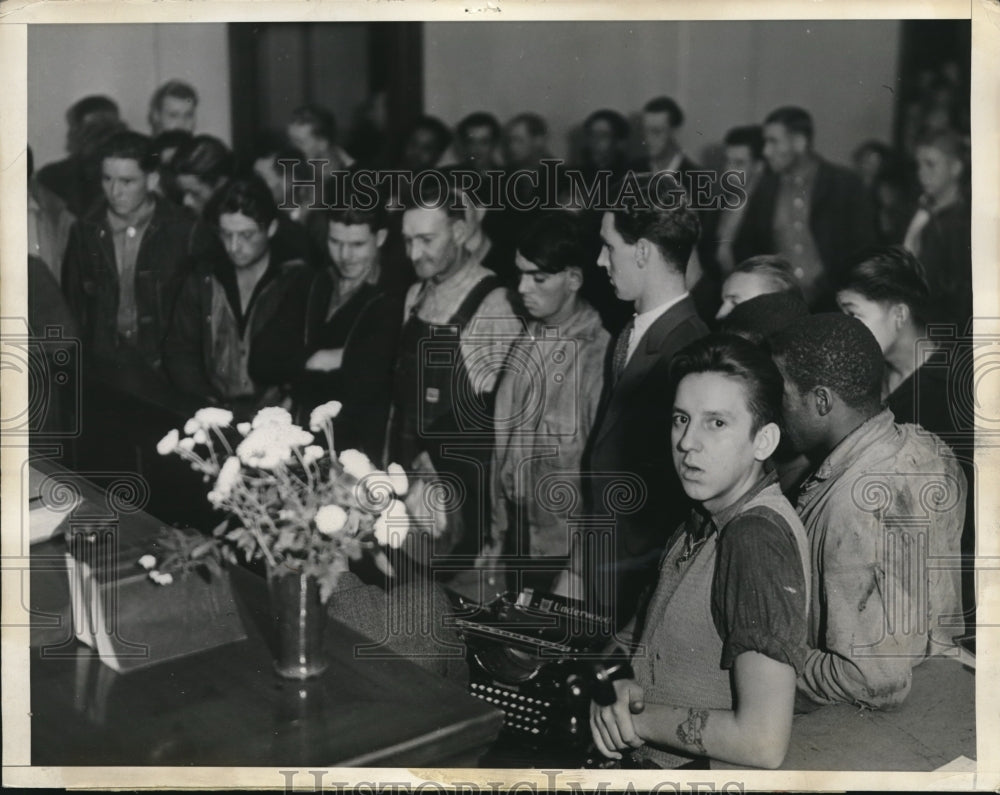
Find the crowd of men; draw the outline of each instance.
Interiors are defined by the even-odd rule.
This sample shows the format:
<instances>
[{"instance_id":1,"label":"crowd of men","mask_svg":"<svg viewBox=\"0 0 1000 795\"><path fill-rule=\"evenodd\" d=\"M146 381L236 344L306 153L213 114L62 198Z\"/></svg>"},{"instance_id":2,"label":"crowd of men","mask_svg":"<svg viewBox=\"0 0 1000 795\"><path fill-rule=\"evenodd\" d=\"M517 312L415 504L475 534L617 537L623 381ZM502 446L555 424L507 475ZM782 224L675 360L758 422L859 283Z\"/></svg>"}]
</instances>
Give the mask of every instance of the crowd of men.
<instances>
[{"instance_id":1,"label":"crowd of men","mask_svg":"<svg viewBox=\"0 0 1000 795\"><path fill-rule=\"evenodd\" d=\"M641 199L598 210L572 198L563 210L482 209L481 195L430 179L375 202L322 206L308 198L338 176L365 167L340 146L333 113L313 105L294 111L284 135L264 140L252 159L239 165L225 142L196 132L198 95L191 86L172 80L152 95L149 135L125 129L114 100L93 95L68 111L67 159L40 169L29 181L29 242L34 324L60 321L80 336L87 378L128 371L246 418L264 405L288 405L300 420L322 401L341 400L337 446L361 449L378 466L398 461L419 485L449 482L456 501L443 507L413 499L408 508L435 528L434 549L449 565L434 576L465 588L463 577L572 595L614 619L617 651L633 661L634 676L616 683L620 701L591 713L595 743L610 757L633 751L649 765L676 766L698 756L773 767L785 756L793 708L843 702L877 708L900 703L908 693L914 664L948 649L964 627L960 559L972 551L971 422L944 399L959 384L952 353L926 330L932 324L966 333L973 312L966 140L944 124L930 125L915 141L911 193L892 202L912 201L910 218L892 225L863 151L857 173L815 152L813 120L804 108L784 106L725 135L726 171L737 174L746 201L706 207L695 198L699 168L678 142L684 111L669 97L653 98L642 109L642 160L627 158L630 124L618 111L597 110L584 121L585 153L573 169L587 181L607 172L617 185L633 179ZM514 190L566 196L567 184L549 185L547 122L531 112L502 123L479 111L451 129L433 116L417 120L392 166L412 172L529 172ZM670 207L649 199L661 173L686 197Z\"/></svg>"}]
</instances>

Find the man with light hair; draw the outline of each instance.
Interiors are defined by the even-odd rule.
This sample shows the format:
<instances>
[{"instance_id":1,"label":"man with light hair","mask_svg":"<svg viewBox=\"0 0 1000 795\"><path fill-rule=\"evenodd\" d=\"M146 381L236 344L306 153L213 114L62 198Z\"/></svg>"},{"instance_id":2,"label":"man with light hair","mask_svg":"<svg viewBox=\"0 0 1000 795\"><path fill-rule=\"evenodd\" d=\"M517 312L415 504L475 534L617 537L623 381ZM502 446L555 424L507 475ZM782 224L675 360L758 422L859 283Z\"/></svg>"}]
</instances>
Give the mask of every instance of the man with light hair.
<instances>
[{"instance_id":1,"label":"man with light hair","mask_svg":"<svg viewBox=\"0 0 1000 795\"><path fill-rule=\"evenodd\" d=\"M179 130L193 133L196 126L196 113L198 102L198 95L195 89L189 84L180 80L172 79L160 86L153 95L150 102L148 120L154 137L166 131Z\"/></svg>"}]
</instances>

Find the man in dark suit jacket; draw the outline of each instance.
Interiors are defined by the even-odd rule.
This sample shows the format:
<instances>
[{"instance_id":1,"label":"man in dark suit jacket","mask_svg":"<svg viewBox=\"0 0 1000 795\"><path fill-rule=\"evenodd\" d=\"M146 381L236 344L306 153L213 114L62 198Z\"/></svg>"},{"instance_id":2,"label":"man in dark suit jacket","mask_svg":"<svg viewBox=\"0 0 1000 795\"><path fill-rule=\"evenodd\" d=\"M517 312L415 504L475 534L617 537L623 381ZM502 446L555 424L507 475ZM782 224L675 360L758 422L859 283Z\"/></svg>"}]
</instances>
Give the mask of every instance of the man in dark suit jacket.
<instances>
[{"instance_id":1,"label":"man in dark suit jacket","mask_svg":"<svg viewBox=\"0 0 1000 795\"><path fill-rule=\"evenodd\" d=\"M589 579L584 588L596 596L599 607L622 627L636 609L642 590L656 578L658 561L672 528L679 524L689 506L671 462L669 421L671 401L668 370L675 352L708 332L685 288L685 269L700 232L697 216L687 207L668 211L651 207L603 213L601 230L602 250L597 264L607 270L618 298L634 302L636 313L610 349L602 404L589 444L589 513L595 517L610 516L614 523L613 543L608 544L611 559L599 551L589 562L577 547L573 567ZM631 491L636 498L623 505L620 496Z\"/></svg>"},{"instance_id":2,"label":"man in dark suit jacket","mask_svg":"<svg viewBox=\"0 0 1000 795\"><path fill-rule=\"evenodd\" d=\"M808 112L798 107L783 107L772 112L764 121L764 155L769 167L750 197L733 248L736 262L761 254L779 254L790 261L808 302L813 309L829 308L841 272L854 252L876 242L877 231L875 210L859 178L851 171L823 160L813 150L813 122Z\"/></svg>"}]
</instances>

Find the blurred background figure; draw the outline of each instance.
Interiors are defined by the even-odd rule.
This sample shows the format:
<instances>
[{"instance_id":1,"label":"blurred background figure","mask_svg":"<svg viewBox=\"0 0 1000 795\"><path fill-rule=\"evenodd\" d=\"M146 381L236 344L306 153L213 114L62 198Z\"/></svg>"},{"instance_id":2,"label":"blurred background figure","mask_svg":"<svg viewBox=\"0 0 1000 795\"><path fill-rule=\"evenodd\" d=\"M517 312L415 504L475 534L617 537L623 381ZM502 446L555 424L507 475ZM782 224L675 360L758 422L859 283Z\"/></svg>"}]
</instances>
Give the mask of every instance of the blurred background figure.
<instances>
[{"instance_id":1,"label":"blurred background figure","mask_svg":"<svg viewBox=\"0 0 1000 795\"><path fill-rule=\"evenodd\" d=\"M175 130L180 130L193 134L196 128L196 114L198 103L198 95L195 89L187 83L179 80L170 80L158 88L151 98L148 119L153 137L157 136L164 132Z\"/></svg>"},{"instance_id":2,"label":"blurred background figure","mask_svg":"<svg viewBox=\"0 0 1000 795\"><path fill-rule=\"evenodd\" d=\"M171 168L183 203L196 217L201 217L210 201L222 190L233 176L235 165L233 154L225 144L217 138L207 135L200 135L192 138L179 147L172 161Z\"/></svg>"},{"instance_id":3,"label":"blurred background figure","mask_svg":"<svg viewBox=\"0 0 1000 795\"><path fill-rule=\"evenodd\" d=\"M61 269L71 227L76 220L62 199L39 181L34 173L34 161L31 146L27 148L28 196L28 232L27 239L29 256L43 262L50 271L58 288L61 279Z\"/></svg>"},{"instance_id":4,"label":"blurred background figure","mask_svg":"<svg viewBox=\"0 0 1000 795\"><path fill-rule=\"evenodd\" d=\"M183 204L183 194L177 186L174 173L171 168L171 163L179 147L192 139L191 133L184 130L176 129L163 132L153 138L151 145L153 157L156 163L156 181L153 190L160 195L177 204Z\"/></svg>"},{"instance_id":5,"label":"blurred background figure","mask_svg":"<svg viewBox=\"0 0 1000 795\"><path fill-rule=\"evenodd\" d=\"M38 181L62 199L70 211L76 216L81 216L102 200L99 152L102 145L116 133L127 128L120 118L118 106L111 98L101 95L85 97L72 105L66 112L67 131L66 144L67 158L44 166L37 172Z\"/></svg>"},{"instance_id":6,"label":"blurred background figure","mask_svg":"<svg viewBox=\"0 0 1000 795\"><path fill-rule=\"evenodd\" d=\"M932 130L925 133L918 139L916 149L917 172L922 192L918 208L908 226L903 243L923 264L931 294L936 297L930 321L959 323L959 332L963 333L972 315L971 219L966 189L967 181L968 144L964 137L950 130L938 131Z\"/></svg>"},{"instance_id":7,"label":"blurred background figure","mask_svg":"<svg viewBox=\"0 0 1000 795\"><path fill-rule=\"evenodd\" d=\"M763 133L760 125L745 125L730 129L724 138L725 171L742 174L744 187L747 197L752 194L766 166L763 156ZM706 233L714 238L714 259L723 278L729 274L736 263L732 248L744 216L747 202L743 202L738 208L719 208L712 223L706 225Z\"/></svg>"},{"instance_id":8,"label":"blurred background figure","mask_svg":"<svg viewBox=\"0 0 1000 795\"><path fill-rule=\"evenodd\" d=\"M801 288L788 261L779 256L761 255L747 260L739 264L725 280L721 293L721 305L716 315L717 321L726 318L736 306L755 297L772 293L789 293L804 301Z\"/></svg>"},{"instance_id":9,"label":"blurred background figure","mask_svg":"<svg viewBox=\"0 0 1000 795\"><path fill-rule=\"evenodd\" d=\"M452 135L446 124L436 117L424 115L417 119L405 137L399 168L416 173L436 167L441 161L451 143Z\"/></svg>"},{"instance_id":10,"label":"blurred background figure","mask_svg":"<svg viewBox=\"0 0 1000 795\"><path fill-rule=\"evenodd\" d=\"M589 184L600 170L611 172L610 183L615 183L623 177L627 167L626 150L630 134L630 126L625 116L612 109L601 109L590 114L584 123L584 134L582 158L578 167Z\"/></svg>"}]
</instances>

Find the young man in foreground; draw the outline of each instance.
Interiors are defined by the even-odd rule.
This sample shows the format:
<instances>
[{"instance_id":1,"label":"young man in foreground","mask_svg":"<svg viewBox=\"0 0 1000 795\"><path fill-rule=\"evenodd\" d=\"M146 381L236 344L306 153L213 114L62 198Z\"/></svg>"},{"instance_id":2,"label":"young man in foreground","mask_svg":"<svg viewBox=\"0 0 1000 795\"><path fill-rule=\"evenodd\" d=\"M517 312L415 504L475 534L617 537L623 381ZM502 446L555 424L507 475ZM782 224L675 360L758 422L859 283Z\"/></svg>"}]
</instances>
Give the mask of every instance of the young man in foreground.
<instances>
[{"instance_id":1,"label":"young man in foreground","mask_svg":"<svg viewBox=\"0 0 1000 795\"><path fill-rule=\"evenodd\" d=\"M676 386L671 425L671 455L685 492L697 505L668 543L653 596L619 637L629 647L617 649L630 657L634 677L614 681L616 702L609 706L591 705L591 730L596 747L606 756L618 758L629 749L639 766L674 768L706 756L735 764L774 768L783 762L790 736L797 672L804 661L808 597L808 546L801 522L782 494L768 462L780 439L781 376L765 352L744 339L716 334L692 343L677 355L671 376Z\"/></svg>"}]
</instances>

